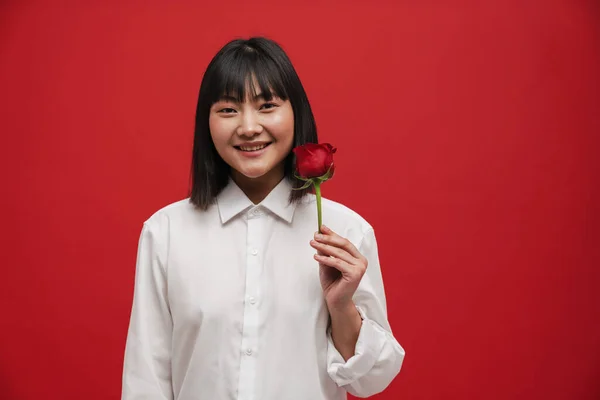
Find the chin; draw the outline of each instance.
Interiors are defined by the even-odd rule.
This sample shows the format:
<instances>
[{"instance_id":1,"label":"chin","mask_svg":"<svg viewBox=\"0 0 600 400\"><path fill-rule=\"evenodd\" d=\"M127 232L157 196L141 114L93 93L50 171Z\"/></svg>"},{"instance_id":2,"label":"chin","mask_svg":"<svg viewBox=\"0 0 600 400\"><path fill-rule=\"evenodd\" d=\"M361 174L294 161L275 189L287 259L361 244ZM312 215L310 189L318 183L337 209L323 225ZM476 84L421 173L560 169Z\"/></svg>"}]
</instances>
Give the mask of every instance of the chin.
<instances>
[{"instance_id":1,"label":"chin","mask_svg":"<svg viewBox=\"0 0 600 400\"><path fill-rule=\"evenodd\" d=\"M260 170L256 169L253 169L249 170L238 170L238 172L246 178L251 179L258 179L264 176L265 176L268 171L261 169Z\"/></svg>"}]
</instances>

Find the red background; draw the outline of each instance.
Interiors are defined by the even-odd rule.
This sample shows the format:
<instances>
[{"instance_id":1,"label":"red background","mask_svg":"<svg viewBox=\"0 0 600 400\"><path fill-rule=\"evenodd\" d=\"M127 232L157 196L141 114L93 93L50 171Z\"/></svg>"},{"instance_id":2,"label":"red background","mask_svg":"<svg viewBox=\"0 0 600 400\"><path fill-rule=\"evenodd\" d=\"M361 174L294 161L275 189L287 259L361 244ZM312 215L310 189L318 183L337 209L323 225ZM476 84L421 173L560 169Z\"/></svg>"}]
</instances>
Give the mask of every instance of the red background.
<instances>
[{"instance_id":1,"label":"red background","mask_svg":"<svg viewBox=\"0 0 600 400\"><path fill-rule=\"evenodd\" d=\"M594 1L426 1L314 3L232 2L90 2L50 4L40 1L4 1L0 7L1 168L2 174L2 319L0 349L0 399L119 399L122 359L131 303L137 241L143 221L158 208L186 196L197 91L205 66L220 46L233 37L264 33L282 43L295 64L311 100L322 139L338 146L336 178L324 186L324 194L357 210L373 224L378 235L391 324L407 355L401 374L378 399L599 399L600 395L600 211L599 159L600 139L600 7Z\"/></svg>"}]
</instances>

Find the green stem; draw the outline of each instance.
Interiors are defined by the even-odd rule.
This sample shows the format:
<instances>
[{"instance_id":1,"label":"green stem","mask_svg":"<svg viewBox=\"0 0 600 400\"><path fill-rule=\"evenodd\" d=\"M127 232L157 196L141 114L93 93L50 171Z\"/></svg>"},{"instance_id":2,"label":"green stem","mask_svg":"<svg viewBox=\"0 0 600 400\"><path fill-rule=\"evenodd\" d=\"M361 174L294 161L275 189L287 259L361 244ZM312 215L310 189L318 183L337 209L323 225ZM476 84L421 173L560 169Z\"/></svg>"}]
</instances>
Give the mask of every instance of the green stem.
<instances>
[{"instance_id":1,"label":"green stem","mask_svg":"<svg viewBox=\"0 0 600 400\"><path fill-rule=\"evenodd\" d=\"M318 182L314 182L315 191L317 202L318 222L318 232L321 233L322 219L321 197L320 183Z\"/></svg>"}]
</instances>

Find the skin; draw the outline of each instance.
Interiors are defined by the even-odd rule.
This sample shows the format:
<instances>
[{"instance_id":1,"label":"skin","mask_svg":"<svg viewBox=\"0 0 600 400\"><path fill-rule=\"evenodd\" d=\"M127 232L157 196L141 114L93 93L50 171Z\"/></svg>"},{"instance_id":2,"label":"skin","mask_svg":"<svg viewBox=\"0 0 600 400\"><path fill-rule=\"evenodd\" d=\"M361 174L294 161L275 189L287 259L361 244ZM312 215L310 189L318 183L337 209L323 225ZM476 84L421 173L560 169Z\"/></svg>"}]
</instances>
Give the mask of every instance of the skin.
<instances>
[{"instance_id":1,"label":"skin","mask_svg":"<svg viewBox=\"0 0 600 400\"><path fill-rule=\"evenodd\" d=\"M322 224L321 233L315 232L314 239L309 244L318 251L314 257L319 263L319 273L321 284L330 315L332 340L339 352L346 361L354 354L362 322L361 318L353 302L352 298L366 270L368 264L367 260L350 241L336 233L326 226Z\"/></svg>"},{"instance_id":2,"label":"skin","mask_svg":"<svg viewBox=\"0 0 600 400\"><path fill-rule=\"evenodd\" d=\"M238 103L235 99L223 98L211 107L209 121L211 136L217 152L232 169L232 178L254 204L259 204L284 177L284 160L292 149L294 134L294 114L289 100L275 98L267 101L259 94L253 98L247 97L244 102ZM353 302L352 298L367 267L367 260L350 242L323 225L321 234L317 232L310 244L317 252L315 259L319 264L319 276L325 299L330 314L332 340L340 353L347 361L354 353L362 320ZM237 146L250 146L254 143L270 143L258 157L247 158ZM249 89L245 93L253 93Z\"/></svg>"},{"instance_id":3,"label":"skin","mask_svg":"<svg viewBox=\"0 0 600 400\"><path fill-rule=\"evenodd\" d=\"M281 180L284 175L284 160L291 150L293 145L294 129L294 116L290 102L277 98L267 101L258 93L254 98L247 98L242 104L232 99L225 98L217 102L211 107L209 119L209 126L213 142L218 153L232 169L232 178L254 204L260 203ZM270 143L261 156L250 158L246 157L236 146L245 145L250 145L254 143Z\"/></svg>"}]
</instances>

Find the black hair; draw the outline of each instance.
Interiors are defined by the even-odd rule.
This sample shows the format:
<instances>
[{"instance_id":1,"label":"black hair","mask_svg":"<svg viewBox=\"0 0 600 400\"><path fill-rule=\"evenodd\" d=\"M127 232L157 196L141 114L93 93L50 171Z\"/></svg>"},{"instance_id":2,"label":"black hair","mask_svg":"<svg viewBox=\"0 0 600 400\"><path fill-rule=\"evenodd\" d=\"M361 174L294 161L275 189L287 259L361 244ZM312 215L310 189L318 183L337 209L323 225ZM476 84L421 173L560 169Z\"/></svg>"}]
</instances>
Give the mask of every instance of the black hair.
<instances>
[{"instance_id":1,"label":"black hair","mask_svg":"<svg viewBox=\"0 0 600 400\"><path fill-rule=\"evenodd\" d=\"M251 90L253 95L257 94L253 78L267 101L274 96L290 101L294 116L294 132L293 147L318 142L315 120L304 88L290 60L280 45L270 39L262 37L253 37L248 39L238 39L230 41L216 54L207 67L200 86L195 119L195 127L191 171L190 202L202 209L208 208L228 183L231 169L217 152L211 137L209 127L210 107L224 96L231 96L241 102L245 99L247 90ZM289 179L295 189L305 184L294 176L294 154L290 151L284 161L284 179ZM310 189L291 190L289 203L299 201Z\"/></svg>"}]
</instances>

